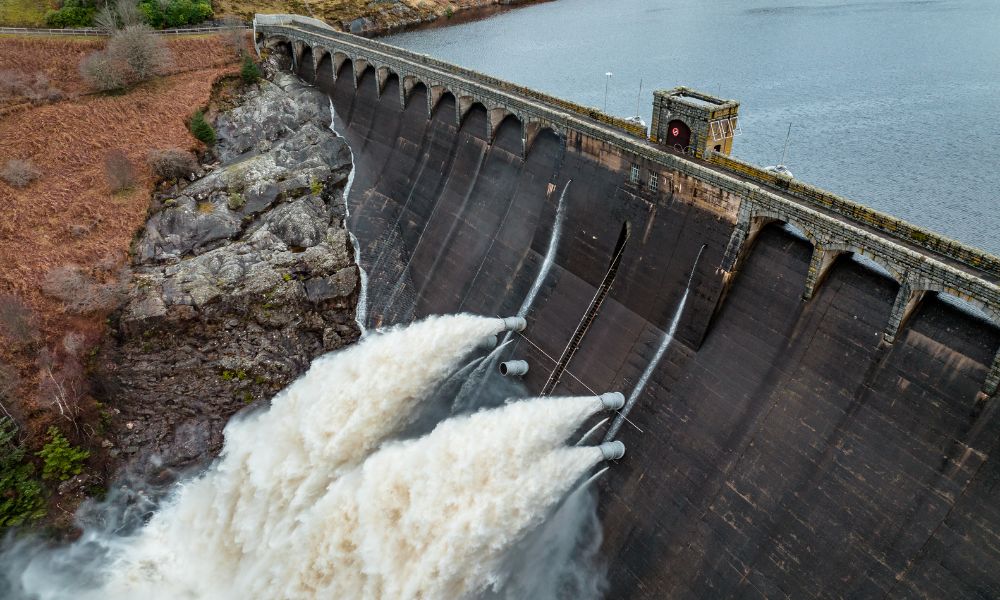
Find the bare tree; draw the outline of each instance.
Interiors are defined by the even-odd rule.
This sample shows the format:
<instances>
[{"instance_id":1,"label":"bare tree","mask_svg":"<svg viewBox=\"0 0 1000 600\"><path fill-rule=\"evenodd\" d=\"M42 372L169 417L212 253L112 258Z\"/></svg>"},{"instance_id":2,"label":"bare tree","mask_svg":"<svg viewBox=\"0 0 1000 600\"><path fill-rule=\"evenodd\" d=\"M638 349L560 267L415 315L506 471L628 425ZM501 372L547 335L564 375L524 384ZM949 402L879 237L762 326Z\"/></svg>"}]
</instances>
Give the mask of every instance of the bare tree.
<instances>
[{"instance_id":1,"label":"bare tree","mask_svg":"<svg viewBox=\"0 0 1000 600\"><path fill-rule=\"evenodd\" d=\"M115 2L107 2L94 18L96 26L110 36L121 29L143 24L143 16L135 0L119 0Z\"/></svg>"},{"instance_id":2,"label":"bare tree","mask_svg":"<svg viewBox=\"0 0 1000 600\"><path fill-rule=\"evenodd\" d=\"M40 373L39 390L43 397L48 397L59 412L60 416L77 426L76 420L80 409L79 402L83 395L83 378L84 372L81 364L77 357L70 355L60 358L57 354L46 349L39 354L38 364Z\"/></svg>"},{"instance_id":3,"label":"bare tree","mask_svg":"<svg viewBox=\"0 0 1000 600\"><path fill-rule=\"evenodd\" d=\"M119 192L132 188L135 183L135 168L123 151L119 149L115 149L108 152L105 156L104 162L106 179L112 192Z\"/></svg>"}]
</instances>

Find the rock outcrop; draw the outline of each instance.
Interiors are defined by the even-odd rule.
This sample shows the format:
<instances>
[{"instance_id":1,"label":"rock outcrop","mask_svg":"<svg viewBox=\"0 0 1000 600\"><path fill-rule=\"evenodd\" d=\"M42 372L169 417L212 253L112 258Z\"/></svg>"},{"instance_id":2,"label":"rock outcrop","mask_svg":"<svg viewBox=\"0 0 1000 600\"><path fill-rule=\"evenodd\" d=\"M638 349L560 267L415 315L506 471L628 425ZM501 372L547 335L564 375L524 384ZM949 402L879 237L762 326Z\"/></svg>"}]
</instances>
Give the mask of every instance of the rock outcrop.
<instances>
[{"instance_id":1,"label":"rock outcrop","mask_svg":"<svg viewBox=\"0 0 1000 600\"><path fill-rule=\"evenodd\" d=\"M177 470L205 462L219 452L224 424L236 411L263 404L306 369L313 357L352 342L360 335L354 316L359 288L359 274L346 226L344 188L352 166L349 147L330 128L330 100L290 75L279 73L246 96L242 104L217 117L217 165L179 191L156 197L154 210L135 245L127 300L112 324L112 332L101 351L100 376L110 410L115 411L109 437L112 453L138 467L145 478L163 469Z\"/></svg>"}]
</instances>

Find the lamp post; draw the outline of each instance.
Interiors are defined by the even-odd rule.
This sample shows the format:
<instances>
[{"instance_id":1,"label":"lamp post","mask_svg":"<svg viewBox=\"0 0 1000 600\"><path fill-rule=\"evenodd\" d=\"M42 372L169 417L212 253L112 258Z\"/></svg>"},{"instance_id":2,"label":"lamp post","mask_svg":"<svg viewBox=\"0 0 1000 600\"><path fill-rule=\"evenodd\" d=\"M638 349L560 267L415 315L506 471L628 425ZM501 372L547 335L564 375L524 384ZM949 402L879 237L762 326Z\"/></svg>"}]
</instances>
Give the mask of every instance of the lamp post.
<instances>
[{"instance_id":1,"label":"lamp post","mask_svg":"<svg viewBox=\"0 0 1000 600\"><path fill-rule=\"evenodd\" d=\"M603 112L607 114L607 104L609 85L610 80L613 75L611 71L605 73L606 77L606 83L604 103L604 108Z\"/></svg>"}]
</instances>

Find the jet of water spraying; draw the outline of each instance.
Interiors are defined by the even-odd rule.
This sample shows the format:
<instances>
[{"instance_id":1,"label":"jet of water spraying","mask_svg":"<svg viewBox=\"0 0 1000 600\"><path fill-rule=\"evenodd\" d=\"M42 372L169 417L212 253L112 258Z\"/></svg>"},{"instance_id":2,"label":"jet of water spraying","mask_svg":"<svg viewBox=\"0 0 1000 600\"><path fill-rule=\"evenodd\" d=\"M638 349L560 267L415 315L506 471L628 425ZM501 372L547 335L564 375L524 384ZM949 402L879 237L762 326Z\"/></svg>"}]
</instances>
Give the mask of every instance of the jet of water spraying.
<instances>
[{"instance_id":1,"label":"jet of water spraying","mask_svg":"<svg viewBox=\"0 0 1000 600\"><path fill-rule=\"evenodd\" d=\"M685 290L675 312L667 332L664 336L653 358L647 366L629 397L625 405L613 422L605 437L605 441L613 440L647 384L649 379L673 340L679 325L689 294L694 275L703 252L707 245L703 245L700 250L693 265Z\"/></svg>"}]
</instances>

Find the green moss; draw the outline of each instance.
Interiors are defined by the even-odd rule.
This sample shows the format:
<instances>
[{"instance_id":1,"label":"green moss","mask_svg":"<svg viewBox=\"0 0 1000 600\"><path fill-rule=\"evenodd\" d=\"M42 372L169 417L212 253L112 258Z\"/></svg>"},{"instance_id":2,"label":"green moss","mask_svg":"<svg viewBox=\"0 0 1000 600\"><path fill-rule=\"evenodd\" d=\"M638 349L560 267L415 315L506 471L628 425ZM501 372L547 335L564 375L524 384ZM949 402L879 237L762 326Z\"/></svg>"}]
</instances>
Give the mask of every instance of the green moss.
<instances>
[{"instance_id":1,"label":"green moss","mask_svg":"<svg viewBox=\"0 0 1000 600\"><path fill-rule=\"evenodd\" d=\"M240 209L246 204L246 200L243 194L236 192L234 192L229 194L227 205L229 209L234 211Z\"/></svg>"}]
</instances>

